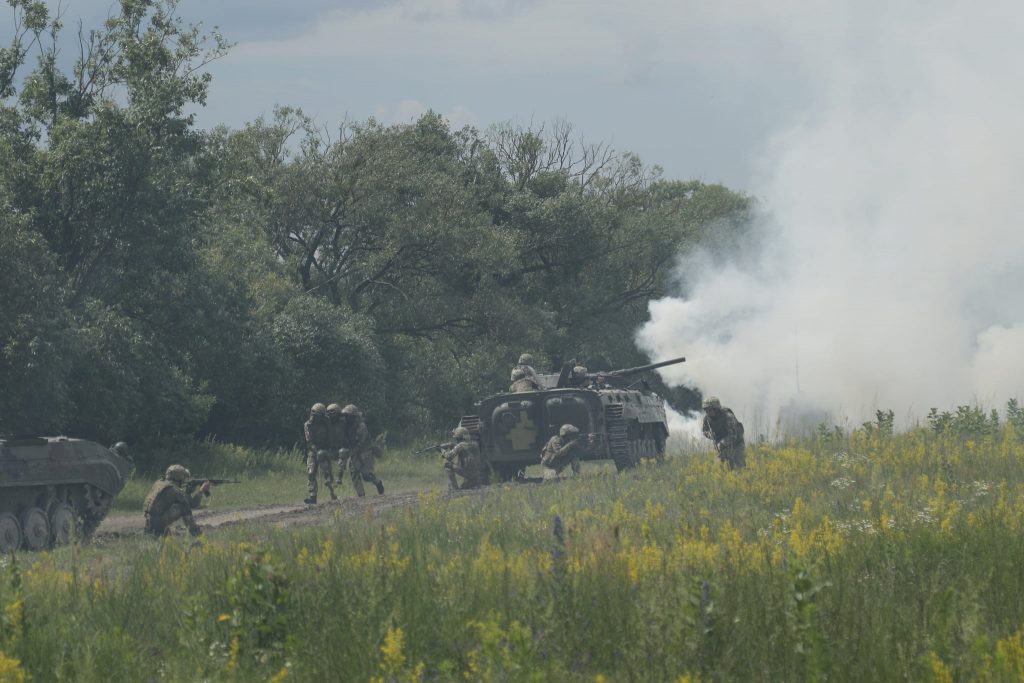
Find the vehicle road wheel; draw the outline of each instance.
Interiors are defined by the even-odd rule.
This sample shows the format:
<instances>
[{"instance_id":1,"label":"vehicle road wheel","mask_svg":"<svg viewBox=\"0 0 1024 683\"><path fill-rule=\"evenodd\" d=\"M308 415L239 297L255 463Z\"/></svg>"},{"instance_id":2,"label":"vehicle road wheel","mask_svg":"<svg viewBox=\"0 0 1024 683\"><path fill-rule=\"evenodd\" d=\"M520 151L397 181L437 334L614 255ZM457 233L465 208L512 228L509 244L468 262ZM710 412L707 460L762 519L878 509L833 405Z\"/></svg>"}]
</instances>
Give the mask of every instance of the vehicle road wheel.
<instances>
[{"instance_id":1,"label":"vehicle road wheel","mask_svg":"<svg viewBox=\"0 0 1024 683\"><path fill-rule=\"evenodd\" d=\"M10 553L19 549L22 542L22 535L21 526L17 518L10 512L0 514L0 552L5 553Z\"/></svg>"},{"instance_id":2,"label":"vehicle road wheel","mask_svg":"<svg viewBox=\"0 0 1024 683\"><path fill-rule=\"evenodd\" d=\"M47 548L50 542L50 530L46 514L39 507L30 507L21 512L20 519L23 535L24 547L29 550L41 550Z\"/></svg>"},{"instance_id":3,"label":"vehicle road wheel","mask_svg":"<svg viewBox=\"0 0 1024 683\"><path fill-rule=\"evenodd\" d=\"M76 535L78 524L77 516L72 508L67 504L62 502L56 504L52 509L50 516L50 525L52 536L52 542L54 546L66 545L72 541Z\"/></svg>"}]
</instances>

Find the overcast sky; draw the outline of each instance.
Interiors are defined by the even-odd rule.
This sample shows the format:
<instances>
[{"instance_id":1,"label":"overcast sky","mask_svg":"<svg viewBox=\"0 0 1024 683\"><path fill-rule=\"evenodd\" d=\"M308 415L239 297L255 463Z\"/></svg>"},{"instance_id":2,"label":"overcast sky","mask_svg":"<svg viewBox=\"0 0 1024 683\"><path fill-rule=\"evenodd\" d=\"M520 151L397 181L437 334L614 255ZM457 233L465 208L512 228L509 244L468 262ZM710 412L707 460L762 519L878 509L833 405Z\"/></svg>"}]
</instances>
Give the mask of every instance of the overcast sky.
<instances>
[{"instance_id":1,"label":"overcast sky","mask_svg":"<svg viewBox=\"0 0 1024 683\"><path fill-rule=\"evenodd\" d=\"M684 0L640 0L629 3L586 0L290 0L181 0L179 14L237 43L227 58L211 66L214 78L208 106L200 115L199 124L240 126L280 104L299 107L326 125L373 116L385 122L408 122L430 107L457 125L469 124L482 128L501 121L545 123L562 117L588 140L610 142L616 149L637 152L646 163L661 165L668 176L724 183L736 189L752 189L759 157L773 135L796 124L820 94L823 75L808 58L808 46L826 40L843 43L857 31L841 10L815 16L788 0L709 3ZM108 0L61 0L69 36L80 19L87 28L97 26L115 4Z\"/></svg>"}]
</instances>

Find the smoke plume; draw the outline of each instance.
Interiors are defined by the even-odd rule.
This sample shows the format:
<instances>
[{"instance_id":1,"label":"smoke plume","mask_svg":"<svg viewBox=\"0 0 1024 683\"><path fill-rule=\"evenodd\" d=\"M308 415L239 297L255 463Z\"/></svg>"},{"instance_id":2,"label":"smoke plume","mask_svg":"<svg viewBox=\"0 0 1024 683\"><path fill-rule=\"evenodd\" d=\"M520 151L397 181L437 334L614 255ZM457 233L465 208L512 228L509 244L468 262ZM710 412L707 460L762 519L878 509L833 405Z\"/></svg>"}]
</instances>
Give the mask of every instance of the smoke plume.
<instances>
[{"instance_id":1,"label":"smoke plume","mask_svg":"<svg viewBox=\"0 0 1024 683\"><path fill-rule=\"evenodd\" d=\"M650 303L650 321L638 331L638 344L657 360L685 350L689 362L661 370L669 384L686 384L718 397L761 434L826 420L857 425L880 409L893 409L903 424L923 417L931 406L947 409L964 402L1000 408L1024 389L1024 231L1020 196L1024 183L1024 89L1020 88L1024 49L1024 5L997 2L980 7L961 2L860 5L850 2L845 10L795 21L792 28L766 14L765 20L798 55L821 94L817 104L767 145L755 194L766 214L756 229L757 254L690 254L680 261L680 295ZM823 30L807 30L818 19Z\"/></svg>"}]
</instances>

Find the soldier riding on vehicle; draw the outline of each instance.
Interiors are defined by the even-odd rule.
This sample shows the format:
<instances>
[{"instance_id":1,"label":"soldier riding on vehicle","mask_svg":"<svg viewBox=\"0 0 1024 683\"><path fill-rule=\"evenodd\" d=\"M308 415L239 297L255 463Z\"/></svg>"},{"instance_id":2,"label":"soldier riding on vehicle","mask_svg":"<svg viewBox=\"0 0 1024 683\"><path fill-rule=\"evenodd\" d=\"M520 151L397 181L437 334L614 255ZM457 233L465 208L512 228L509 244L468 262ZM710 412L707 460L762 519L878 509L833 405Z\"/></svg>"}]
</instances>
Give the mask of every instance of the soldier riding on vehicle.
<instances>
[{"instance_id":1,"label":"soldier riding on vehicle","mask_svg":"<svg viewBox=\"0 0 1024 683\"><path fill-rule=\"evenodd\" d=\"M513 367L512 374L514 375L517 370L522 370L525 374L525 376L531 378L539 387L540 383L539 377L534 367L534 359L532 355L528 353L524 353L519 357L517 365ZM517 377L512 376L510 381L515 382Z\"/></svg>"},{"instance_id":2,"label":"soldier riding on vehicle","mask_svg":"<svg viewBox=\"0 0 1024 683\"><path fill-rule=\"evenodd\" d=\"M537 380L527 374L524 369L517 367L512 371L512 383L509 389L509 393L518 393L523 392L536 391L541 389L540 385Z\"/></svg>"}]
</instances>

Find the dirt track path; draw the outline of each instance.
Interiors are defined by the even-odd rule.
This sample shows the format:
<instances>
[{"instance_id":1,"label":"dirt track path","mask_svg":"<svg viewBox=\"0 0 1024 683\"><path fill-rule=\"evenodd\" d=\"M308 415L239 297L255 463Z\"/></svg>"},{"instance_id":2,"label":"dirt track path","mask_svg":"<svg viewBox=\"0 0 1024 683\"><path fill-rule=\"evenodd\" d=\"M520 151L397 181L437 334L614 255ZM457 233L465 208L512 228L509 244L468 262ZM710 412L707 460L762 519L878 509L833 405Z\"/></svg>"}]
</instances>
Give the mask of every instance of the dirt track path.
<instances>
[{"instance_id":1,"label":"dirt track path","mask_svg":"<svg viewBox=\"0 0 1024 683\"><path fill-rule=\"evenodd\" d=\"M375 515L391 509L418 506L421 492L407 492L380 496L369 496L362 498L351 498L314 505L296 504L265 505L231 510L197 510L195 516L197 522L205 529L221 528L251 522L265 523L281 526L310 525L328 521L338 514L345 518L367 515ZM104 519L94 536L97 541L138 535L143 532L144 520L141 514L137 516L122 516ZM442 494L442 500L465 495L482 495L486 488L467 491L447 491Z\"/></svg>"}]
</instances>

